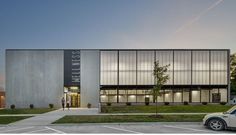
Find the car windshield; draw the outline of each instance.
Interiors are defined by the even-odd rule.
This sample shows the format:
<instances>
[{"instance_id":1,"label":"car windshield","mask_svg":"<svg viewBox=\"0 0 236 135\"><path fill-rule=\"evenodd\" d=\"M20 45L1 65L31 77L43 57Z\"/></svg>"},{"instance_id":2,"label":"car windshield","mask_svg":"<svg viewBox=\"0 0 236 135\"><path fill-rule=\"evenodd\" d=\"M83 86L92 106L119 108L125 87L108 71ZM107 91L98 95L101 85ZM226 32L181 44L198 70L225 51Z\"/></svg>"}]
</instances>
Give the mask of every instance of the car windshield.
<instances>
[{"instance_id":1,"label":"car windshield","mask_svg":"<svg viewBox=\"0 0 236 135\"><path fill-rule=\"evenodd\" d=\"M227 111L227 113L230 113L234 111L235 109L236 111L236 105L234 106Z\"/></svg>"}]
</instances>

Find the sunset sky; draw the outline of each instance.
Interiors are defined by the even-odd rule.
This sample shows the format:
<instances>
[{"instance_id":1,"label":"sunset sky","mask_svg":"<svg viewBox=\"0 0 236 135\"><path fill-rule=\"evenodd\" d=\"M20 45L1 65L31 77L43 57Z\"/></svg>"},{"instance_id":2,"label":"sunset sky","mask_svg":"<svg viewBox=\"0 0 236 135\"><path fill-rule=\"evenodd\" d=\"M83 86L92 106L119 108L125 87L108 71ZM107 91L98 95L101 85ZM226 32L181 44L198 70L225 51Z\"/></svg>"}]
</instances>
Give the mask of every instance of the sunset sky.
<instances>
[{"instance_id":1,"label":"sunset sky","mask_svg":"<svg viewBox=\"0 0 236 135\"><path fill-rule=\"evenodd\" d=\"M44 49L51 48L68 49L66 48L81 49L98 49L103 48L107 49L114 48L146 48L165 49L178 48L183 49L190 48L194 49L196 48L211 49L218 48L231 49L231 53L236 52L236 0L0 0L0 87L4 87L5 57L5 49L15 48L19 49L23 48L27 48L31 49L36 48Z\"/></svg>"}]
</instances>

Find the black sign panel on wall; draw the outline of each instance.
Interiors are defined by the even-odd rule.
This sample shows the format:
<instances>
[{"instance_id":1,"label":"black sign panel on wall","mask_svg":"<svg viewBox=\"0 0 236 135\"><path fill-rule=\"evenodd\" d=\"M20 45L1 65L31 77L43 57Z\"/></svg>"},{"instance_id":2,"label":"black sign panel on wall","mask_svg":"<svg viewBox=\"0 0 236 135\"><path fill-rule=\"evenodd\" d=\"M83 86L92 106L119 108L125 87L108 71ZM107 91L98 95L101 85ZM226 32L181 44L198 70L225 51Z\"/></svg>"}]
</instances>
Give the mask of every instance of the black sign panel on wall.
<instances>
[{"instance_id":1,"label":"black sign panel on wall","mask_svg":"<svg viewBox=\"0 0 236 135\"><path fill-rule=\"evenodd\" d=\"M80 86L80 50L64 50L64 86Z\"/></svg>"}]
</instances>

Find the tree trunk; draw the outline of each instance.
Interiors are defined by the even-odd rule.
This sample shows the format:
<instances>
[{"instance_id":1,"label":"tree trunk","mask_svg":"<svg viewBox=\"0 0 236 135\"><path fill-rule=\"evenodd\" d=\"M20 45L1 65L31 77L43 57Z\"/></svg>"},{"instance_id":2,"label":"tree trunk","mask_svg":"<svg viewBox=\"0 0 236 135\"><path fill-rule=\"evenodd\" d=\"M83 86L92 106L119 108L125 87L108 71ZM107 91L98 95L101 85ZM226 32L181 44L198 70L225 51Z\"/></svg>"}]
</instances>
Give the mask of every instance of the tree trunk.
<instances>
[{"instance_id":1,"label":"tree trunk","mask_svg":"<svg viewBox=\"0 0 236 135\"><path fill-rule=\"evenodd\" d=\"M155 98L156 102L156 118L157 116L157 97Z\"/></svg>"}]
</instances>

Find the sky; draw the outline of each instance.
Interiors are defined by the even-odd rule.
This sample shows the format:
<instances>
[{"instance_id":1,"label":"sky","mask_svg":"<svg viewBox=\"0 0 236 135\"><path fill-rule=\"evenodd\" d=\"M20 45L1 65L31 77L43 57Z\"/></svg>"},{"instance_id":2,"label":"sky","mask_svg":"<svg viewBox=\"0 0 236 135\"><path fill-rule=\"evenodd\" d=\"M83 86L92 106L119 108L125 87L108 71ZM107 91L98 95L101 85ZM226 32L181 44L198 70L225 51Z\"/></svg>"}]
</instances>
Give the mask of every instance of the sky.
<instances>
[{"instance_id":1,"label":"sky","mask_svg":"<svg viewBox=\"0 0 236 135\"><path fill-rule=\"evenodd\" d=\"M0 0L0 87L5 87L5 49L49 49L99 49L128 48L151 49L212 49L216 48L231 49L231 53L236 52L236 0Z\"/></svg>"}]
</instances>

